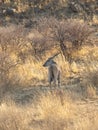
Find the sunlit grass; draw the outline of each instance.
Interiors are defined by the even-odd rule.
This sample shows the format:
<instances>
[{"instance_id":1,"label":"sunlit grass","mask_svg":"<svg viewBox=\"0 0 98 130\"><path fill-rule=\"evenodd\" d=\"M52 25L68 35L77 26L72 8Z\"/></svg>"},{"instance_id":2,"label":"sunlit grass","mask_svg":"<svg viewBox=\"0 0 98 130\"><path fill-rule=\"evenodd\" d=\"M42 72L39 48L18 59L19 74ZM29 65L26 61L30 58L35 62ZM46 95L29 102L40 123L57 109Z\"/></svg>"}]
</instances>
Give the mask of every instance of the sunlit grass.
<instances>
[{"instance_id":1,"label":"sunlit grass","mask_svg":"<svg viewBox=\"0 0 98 130\"><path fill-rule=\"evenodd\" d=\"M18 130L16 129L23 130L47 130L53 129L56 130L77 130L75 129L84 130L88 130L92 129L93 130L97 130L98 128L98 110L96 106L96 104L94 101L91 105L90 102L74 101L73 103L73 100L66 92L64 96L63 94L64 103L62 106L61 101L59 95L48 93L46 94L41 94L36 102L31 101L33 102L31 104L23 105L19 104L21 105L15 104L16 103L12 100L9 100L9 99L2 101L0 107L0 129L3 130Z\"/></svg>"}]
</instances>

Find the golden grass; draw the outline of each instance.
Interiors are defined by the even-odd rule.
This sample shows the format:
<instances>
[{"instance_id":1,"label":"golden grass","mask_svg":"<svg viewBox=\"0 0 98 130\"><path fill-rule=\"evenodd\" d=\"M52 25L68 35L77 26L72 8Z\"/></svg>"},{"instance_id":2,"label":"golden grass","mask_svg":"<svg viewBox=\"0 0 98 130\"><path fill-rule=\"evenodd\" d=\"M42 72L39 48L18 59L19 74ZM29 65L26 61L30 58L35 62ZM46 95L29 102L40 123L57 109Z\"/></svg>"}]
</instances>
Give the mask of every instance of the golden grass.
<instances>
[{"instance_id":1,"label":"golden grass","mask_svg":"<svg viewBox=\"0 0 98 130\"><path fill-rule=\"evenodd\" d=\"M80 76L80 74L83 78L86 72L87 75L90 71L95 71L98 67L98 47L91 47L85 46L80 50L76 52L73 52L73 59L77 62L74 62L70 65L69 63L65 61L63 56L61 54L57 56L54 60L58 63L61 68L62 74L61 78L63 82L66 82L65 78L66 79L68 77L73 77L74 79L74 74L78 76ZM30 57L26 60L25 64L18 65L10 70L10 79L12 79L13 83L14 86L17 81L20 85L21 86L29 86L33 85L47 84L48 77L47 76L47 68L45 68L44 69L43 64L49 56L51 56L56 53L56 49L55 51L53 50L54 51L50 53L49 51L43 58L43 60L35 60ZM12 55L12 61L14 56L15 58L15 55ZM17 56L16 59L17 61ZM93 55L90 55L91 54Z\"/></svg>"},{"instance_id":2,"label":"golden grass","mask_svg":"<svg viewBox=\"0 0 98 130\"><path fill-rule=\"evenodd\" d=\"M2 103L0 107L0 129L3 130L15 130L19 129L20 130L24 130L28 129L27 126L28 122L30 119L28 120L27 116L28 118L27 112L21 108L17 106L13 103Z\"/></svg>"},{"instance_id":3,"label":"golden grass","mask_svg":"<svg viewBox=\"0 0 98 130\"><path fill-rule=\"evenodd\" d=\"M1 32L1 34L5 37L3 38L4 42L7 42L8 46L6 52L12 63L13 65L14 61L16 64L18 60L19 61L22 63L20 63L14 67L13 67L8 70L9 72L9 78L12 85L13 86L18 84L18 86L31 86L41 84L46 84L47 82L47 69L43 67L43 63L50 57L59 51L60 51L59 47L55 48L54 48L50 51L46 52L45 55L43 55L42 59L37 59L29 52L33 49L32 48L29 42L30 41L25 41L28 47L23 46L24 44L21 46L23 47L18 48L17 44L21 45L23 38L23 43L24 42L24 37L26 37L21 34L22 35L22 39L20 40L17 38L13 41L12 36L12 34L16 36L16 32L17 33L17 26L15 26L14 25L6 28L2 27L0 28ZM59 65L61 68L62 74L61 78L63 82L66 82L66 78L71 77L75 78L74 77L74 75L80 76L81 73L88 73L89 71L93 71L97 69L98 67L98 47L96 46L83 46L81 50L76 51L72 51L72 57L73 61L71 65L66 61L65 60L61 53L54 59ZM20 30L22 29L24 34L24 32L23 27L20 27L18 25L18 29L20 28ZM30 35L35 35L35 32L30 32ZM21 57L21 52L23 56L23 57ZM7 64L4 64L6 68ZM0 53L1 51L3 49L0 49ZM19 34L17 34L18 35L21 33L19 31ZM7 40L8 38L9 40L9 41ZM5 36L6 33L6 38ZM93 43L93 38L92 41ZM37 33L36 35L38 35ZM28 35L27 37L29 37ZM95 39L97 39L96 37ZM11 42L11 46L10 44ZM24 58L22 59L20 58ZM2 37L1 38L2 40Z\"/></svg>"},{"instance_id":4,"label":"golden grass","mask_svg":"<svg viewBox=\"0 0 98 130\"><path fill-rule=\"evenodd\" d=\"M14 97L17 104L12 100L7 97L6 98L5 100L0 102L0 130L98 130L98 104L97 93L98 75L96 70L98 69L98 47L96 46L84 46L82 49L72 53L72 58L73 58L75 62L74 61L71 65L66 61L64 61L64 57L60 54L55 59L56 62L61 66L62 74L61 80L63 81L63 86L60 86L65 89L63 93L61 95L58 91L54 91L52 94L49 92L45 92L41 90L41 94L39 96L38 93L33 93L32 89L26 88L27 89L27 93L23 91L17 94L17 92L14 93ZM30 86L34 89L36 89L32 87L36 86L36 88L43 87L47 86L47 69L42 66L46 59L53 55L54 54L59 50L57 48L49 52L43 56L43 60L35 60L34 61L33 56L29 56L25 59L25 63L21 64L18 64L15 68L11 68L9 76L12 81L12 86L16 87L16 88L20 86L26 87L30 87ZM12 48L12 50L10 54L12 61L17 61L19 57L18 58L16 50ZM72 77L73 81L76 77L82 77L82 81L79 83L75 83L71 82L71 79L68 80L68 86L66 82L68 77ZM17 101L17 97L18 97L18 101L21 97L24 101L26 95L28 99L29 98L34 97L30 100L33 102L29 104L29 100L26 101L25 105ZM0 98L4 96L5 96L1 90L3 88L0 88ZM94 20L97 25L98 22L97 17L96 16ZM12 28L9 28L8 31L9 33ZM85 101L81 100L81 97L86 100ZM9 21L9 18L7 18L7 21ZM6 32L6 28L5 30L4 34ZM22 88L18 90L21 91Z\"/></svg>"},{"instance_id":5,"label":"golden grass","mask_svg":"<svg viewBox=\"0 0 98 130\"><path fill-rule=\"evenodd\" d=\"M66 92L67 96L65 94L63 98L64 100L64 105L62 105L60 100L59 95L51 94L52 93L48 93L46 94L42 94L36 102L32 102L32 104L23 106L22 104L20 105L16 104L11 100L8 101L8 100L3 101L0 106L0 130L51 130L49 129L58 130L91 130L97 130L98 128L98 110L96 102L91 102L90 104L90 101L86 102L80 101L74 101L74 103L72 99Z\"/></svg>"}]
</instances>

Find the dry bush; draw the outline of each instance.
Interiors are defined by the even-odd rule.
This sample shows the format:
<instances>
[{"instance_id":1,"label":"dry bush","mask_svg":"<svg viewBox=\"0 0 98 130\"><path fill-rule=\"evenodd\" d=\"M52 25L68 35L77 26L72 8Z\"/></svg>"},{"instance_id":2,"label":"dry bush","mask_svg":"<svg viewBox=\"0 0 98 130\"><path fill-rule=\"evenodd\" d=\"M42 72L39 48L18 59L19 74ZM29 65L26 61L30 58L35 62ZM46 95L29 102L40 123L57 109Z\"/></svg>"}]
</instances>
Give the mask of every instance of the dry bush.
<instances>
[{"instance_id":1,"label":"dry bush","mask_svg":"<svg viewBox=\"0 0 98 130\"><path fill-rule=\"evenodd\" d=\"M92 70L94 71L90 71L84 74L84 80L86 84L91 85L97 88L98 88L98 71L96 70Z\"/></svg>"},{"instance_id":2,"label":"dry bush","mask_svg":"<svg viewBox=\"0 0 98 130\"><path fill-rule=\"evenodd\" d=\"M8 51L8 50L10 51L15 50L19 51L19 49L23 49L24 46L25 48L26 43L26 39L25 38L26 34L26 30L24 30L22 26L16 26L12 25L8 27L1 27L0 30L0 47L2 51ZM12 48L12 50L9 50L10 49L8 48Z\"/></svg>"},{"instance_id":3,"label":"dry bush","mask_svg":"<svg viewBox=\"0 0 98 130\"><path fill-rule=\"evenodd\" d=\"M43 55L44 53L45 55L45 51L50 48L48 47L50 46L46 46L48 45L46 44L43 46L43 43L46 43L46 42L45 38L34 37L33 39L33 43L31 43L32 49L31 51L33 56L37 58L40 58L40 60Z\"/></svg>"},{"instance_id":4,"label":"dry bush","mask_svg":"<svg viewBox=\"0 0 98 130\"><path fill-rule=\"evenodd\" d=\"M83 95L87 98L92 98L97 96L98 80L98 71L96 70L92 70L94 71L90 71L84 74L83 75L82 87Z\"/></svg>"},{"instance_id":5,"label":"dry bush","mask_svg":"<svg viewBox=\"0 0 98 130\"><path fill-rule=\"evenodd\" d=\"M33 78L39 78L39 79L44 75L40 76L42 75L39 76L39 65L40 63L40 69L41 73L40 73L41 75L43 70L41 70L42 66L42 65L40 62L38 65L35 65L34 60L33 60L36 55L33 55L33 58L30 51L31 47L28 40L26 36L27 36L28 30L25 30L23 27L19 26L10 26L5 28L5 27L0 28L0 63L0 75L1 73L0 80L0 87L2 86L5 91L8 90L10 90L11 87L15 87L20 85L25 86L31 83L31 82L33 83L32 77ZM39 81L38 79L37 81ZM35 76L36 74L36 77Z\"/></svg>"},{"instance_id":6,"label":"dry bush","mask_svg":"<svg viewBox=\"0 0 98 130\"><path fill-rule=\"evenodd\" d=\"M63 54L66 60L70 62L71 58L71 56L70 56L73 49L76 50L82 46L91 35L93 32L92 28L86 23L84 22L81 23L79 20L72 20L74 19L68 20L57 20L57 19L53 17L47 18L44 17L44 18L39 19L38 22L37 26L37 30L42 37L40 37L46 39L47 42L43 42L43 46L43 47L47 46L45 45L46 43L48 47L49 46L51 45L51 48L55 46L56 48L58 45ZM49 44L50 42L48 41L54 41L54 43L53 44ZM42 45L42 43L41 45L39 41L37 44L37 46L38 46ZM71 46L70 48L70 44L71 42Z\"/></svg>"},{"instance_id":7,"label":"dry bush","mask_svg":"<svg viewBox=\"0 0 98 130\"><path fill-rule=\"evenodd\" d=\"M90 63L91 65L86 64L87 66L86 67L88 67L86 68L87 70L85 70L85 72L84 71L81 73L82 78L85 85L92 86L96 88L98 87L98 72L96 66L94 66L94 69L92 64L94 64L94 60L92 64ZM92 62L92 61L91 62Z\"/></svg>"},{"instance_id":8,"label":"dry bush","mask_svg":"<svg viewBox=\"0 0 98 130\"><path fill-rule=\"evenodd\" d=\"M97 70L89 73L87 78L88 82L92 84L94 87L98 88L98 71Z\"/></svg>"},{"instance_id":9,"label":"dry bush","mask_svg":"<svg viewBox=\"0 0 98 130\"><path fill-rule=\"evenodd\" d=\"M81 89L82 87L82 94L83 98L90 98L88 99L92 98L96 98L97 97L96 88L94 86L85 84L86 83L83 83Z\"/></svg>"},{"instance_id":10,"label":"dry bush","mask_svg":"<svg viewBox=\"0 0 98 130\"><path fill-rule=\"evenodd\" d=\"M11 25L7 27L1 27L0 30L0 48L1 52L5 53L9 53L10 57L12 52L13 53L17 56L15 57L18 57L16 62L20 61L18 60L24 61L24 57L26 57L25 50L26 50L28 41L27 42L26 36L28 32L27 30L22 27L24 26L19 26ZM21 55L21 53L23 54L25 55Z\"/></svg>"},{"instance_id":11,"label":"dry bush","mask_svg":"<svg viewBox=\"0 0 98 130\"><path fill-rule=\"evenodd\" d=\"M2 52L0 54L0 62L1 60L0 65L0 75L1 73L0 79L0 83L1 85L0 86L7 86L7 88L10 83L9 74L11 68L16 67L16 64L17 66L18 62L13 61L8 53Z\"/></svg>"},{"instance_id":12,"label":"dry bush","mask_svg":"<svg viewBox=\"0 0 98 130\"><path fill-rule=\"evenodd\" d=\"M71 45L77 49L83 45L84 43L85 45L85 41L89 38L90 38L91 34L93 33L93 29L85 22L83 22L76 20L71 20L73 19L69 20L68 20L66 24L68 24L65 26L67 26L68 40L73 44ZM71 26L68 26L69 25Z\"/></svg>"},{"instance_id":13,"label":"dry bush","mask_svg":"<svg viewBox=\"0 0 98 130\"><path fill-rule=\"evenodd\" d=\"M1 27L0 30L0 62L1 60L0 65L0 88L1 86L4 88L1 88L7 90L9 86L11 86L13 83L13 76L11 76L12 70L14 70L13 73L15 70L16 66L22 64L26 58L25 59L26 55L25 52L27 45L26 47L27 43L26 37L27 31L21 26L12 26L14 25L7 27ZM15 77L14 84L18 82ZM24 55L21 55L22 52L24 52Z\"/></svg>"}]
</instances>

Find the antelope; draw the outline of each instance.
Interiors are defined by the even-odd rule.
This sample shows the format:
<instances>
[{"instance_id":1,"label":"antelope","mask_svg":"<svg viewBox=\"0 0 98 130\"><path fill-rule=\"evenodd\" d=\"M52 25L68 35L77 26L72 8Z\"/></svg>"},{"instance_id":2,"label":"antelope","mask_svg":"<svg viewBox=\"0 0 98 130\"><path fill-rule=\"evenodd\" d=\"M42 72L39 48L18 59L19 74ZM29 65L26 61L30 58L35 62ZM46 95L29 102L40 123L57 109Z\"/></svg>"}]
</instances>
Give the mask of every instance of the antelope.
<instances>
[{"instance_id":1,"label":"antelope","mask_svg":"<svg viewBox=\"0 0 98 130\"><path fill-rule=\"evenodd\" d=\"M54 82L54 85L60 87L60 76L61 72L59 67L57 63L52 59L57 56L59 53L58 53L53 56L47 59L45 63L43 65L44 67L48 67L48 81L51 88L51 83Z\"/></svg>"}]
</instances>

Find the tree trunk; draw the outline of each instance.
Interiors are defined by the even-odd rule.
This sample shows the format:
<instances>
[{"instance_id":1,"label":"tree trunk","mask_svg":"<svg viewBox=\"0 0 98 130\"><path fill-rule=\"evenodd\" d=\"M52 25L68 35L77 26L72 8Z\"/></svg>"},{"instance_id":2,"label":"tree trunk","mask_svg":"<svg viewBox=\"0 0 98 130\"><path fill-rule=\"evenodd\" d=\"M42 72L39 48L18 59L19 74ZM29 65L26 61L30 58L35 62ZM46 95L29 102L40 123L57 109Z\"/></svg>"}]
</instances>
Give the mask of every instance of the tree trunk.
<instances>
[{"instance_id":1,"label":"tree trunk","mask_svg":"<svg viewBox=\"0 0 98 130\"><path fill-rule=\"evenodd\" d=\"M71 57L69 51L67 49L66 44L65 46L63 42L61 42L60 45L60 47L66 61L67 60L70 64L72 60L71 61Z\"/></svg>"},{"instance_id":2,"label":"tree trunk","mask_svg":"<svg viewBox=\"0 0 98 130\"><path fill-rule=\"evenodd\" d=\"M67 59L66 55L66 51L67 49L63 42L61 42L60 45L61 50L64 56L65 60Z\"/></svg>"}]
</instances>

